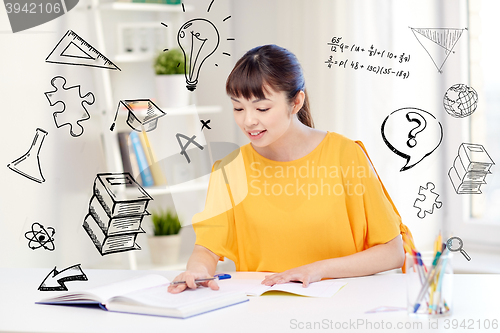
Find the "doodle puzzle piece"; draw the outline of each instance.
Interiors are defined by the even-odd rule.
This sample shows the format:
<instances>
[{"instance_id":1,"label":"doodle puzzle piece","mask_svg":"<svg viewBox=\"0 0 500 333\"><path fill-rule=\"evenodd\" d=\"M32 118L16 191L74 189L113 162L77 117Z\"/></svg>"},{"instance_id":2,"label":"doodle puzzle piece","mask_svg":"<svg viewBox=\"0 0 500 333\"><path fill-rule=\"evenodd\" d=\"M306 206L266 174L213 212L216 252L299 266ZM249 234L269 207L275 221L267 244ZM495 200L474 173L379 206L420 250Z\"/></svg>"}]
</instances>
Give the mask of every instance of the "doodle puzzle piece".
<instances>
[{"instance_id":1,"label":"doodle puzzle piece","mask_svg":"<svg viewBox=\"0 0 500 333\"><path fill-rule=\"evenodd\" d=\"M94 95L90 92L83 96L81 96L79 85L71 87L66 87L66 79L60 75L52 79L51 84L55 89L54 91L44 92L51 106L55 106L58 102L62 103L63 109L53 113L54 120L57 128L67 125L70 125L70 133L73 137L77 137L84 133L84 129L80 123L91 118L84 104L91 105L94 103L95 99Z\"/></svg>"},{"instance_id":2,"label":"doodle puzzle piece","mask_svg":"<svg viewBox=\"0 0 500 333\"><path fill-rule=\"evenodd\" d=\"M432 182L428 182L425 188L422 186L419 187L419 194L424 199L417 198L414 203L413 207L421 209L417 214L418 217L422 219L426 217L426 213L433 214L434 208L438 209L442 207L442 202L436 200L440 195L434 192L435 186Z\"/></svg>"}]
</instances>

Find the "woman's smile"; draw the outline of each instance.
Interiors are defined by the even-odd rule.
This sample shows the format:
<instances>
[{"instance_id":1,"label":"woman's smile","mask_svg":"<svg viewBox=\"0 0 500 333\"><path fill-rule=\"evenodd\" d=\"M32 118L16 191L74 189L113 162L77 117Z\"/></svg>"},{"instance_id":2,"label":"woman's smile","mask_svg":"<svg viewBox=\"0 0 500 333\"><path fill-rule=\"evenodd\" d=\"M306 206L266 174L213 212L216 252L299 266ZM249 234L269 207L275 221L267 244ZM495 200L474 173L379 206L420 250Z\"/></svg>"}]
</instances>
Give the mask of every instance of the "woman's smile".
<instances>
[{"instance_id":1,"label":"woman's smile","mask_svg":"<svg viewBox=\"0 0 500 333\"><path fill-rule=\"evenodd\" d=\"M261 138L267 131L268 130L259 130L261 131L256 131L246 132L248 133L251 140L256 140Z\"/></svg>"}]
</instances>

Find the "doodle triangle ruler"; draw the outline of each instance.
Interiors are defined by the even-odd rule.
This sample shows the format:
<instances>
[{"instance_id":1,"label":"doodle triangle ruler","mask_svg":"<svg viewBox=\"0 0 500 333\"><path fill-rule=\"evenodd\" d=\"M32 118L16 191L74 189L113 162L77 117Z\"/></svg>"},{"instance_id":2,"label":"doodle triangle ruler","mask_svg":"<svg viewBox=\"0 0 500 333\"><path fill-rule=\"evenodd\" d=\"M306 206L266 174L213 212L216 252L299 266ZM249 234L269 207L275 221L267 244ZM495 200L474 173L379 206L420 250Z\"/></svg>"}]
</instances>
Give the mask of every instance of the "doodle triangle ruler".
<instances>
[{"instance_id":1,"label":"doodle triangle ruler","mask_svg":"<svg viewBox=\"0 0 500 333\"><path fill-rule=\"evenodd\" d=\"M58 43L46 59L46 62L52 63L74 65L88 66L116 70L121 70L106 57L74 32L70 30L67 32Z\"/></svg>"},{"instance_id":2,"label":"doodle triangle ruler","mask_svg":"<svg viewBox=\"0 0 500 333\"><path fill-rule=\"evenodd\" d=\"M460 38L464 29L442 28L410 28L418 41L429 55L439 72L442 72L442 68L451 53L454 53L453 49Z\"/></svg>"}]
</instances>

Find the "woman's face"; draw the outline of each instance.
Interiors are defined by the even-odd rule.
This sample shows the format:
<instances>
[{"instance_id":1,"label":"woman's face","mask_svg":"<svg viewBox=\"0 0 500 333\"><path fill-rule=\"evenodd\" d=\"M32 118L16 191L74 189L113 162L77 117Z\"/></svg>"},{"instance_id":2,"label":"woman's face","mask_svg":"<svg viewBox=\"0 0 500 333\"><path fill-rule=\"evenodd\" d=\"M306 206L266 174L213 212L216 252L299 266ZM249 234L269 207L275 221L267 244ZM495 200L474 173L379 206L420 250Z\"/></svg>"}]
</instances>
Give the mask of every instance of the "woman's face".
<instances>
[{"instance_id":1,"label":"woman's face","mask_svg":"<svg viewBox=\"0 0 500 333\"><path fill-rule=\"evenodd\" d=\"M249 99L230 97L233 104L233 112L236 122L241 129L251 141L254 146L263 147L270 145L282 136L288 129L292 120L291 113L292 105L288 103L284 92L277 92L267 87L267 92L264 99L253 98Z\"/></svg>"}]
</instances>

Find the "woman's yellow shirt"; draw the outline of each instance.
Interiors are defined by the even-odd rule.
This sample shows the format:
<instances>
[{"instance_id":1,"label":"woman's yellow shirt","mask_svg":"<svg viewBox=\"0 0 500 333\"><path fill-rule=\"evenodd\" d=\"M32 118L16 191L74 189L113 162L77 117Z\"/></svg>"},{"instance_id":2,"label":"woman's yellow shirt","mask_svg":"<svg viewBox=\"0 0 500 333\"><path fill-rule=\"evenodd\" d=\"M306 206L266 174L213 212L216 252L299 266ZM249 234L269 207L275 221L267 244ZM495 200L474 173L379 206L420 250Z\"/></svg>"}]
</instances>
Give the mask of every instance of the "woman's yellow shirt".
<instances>
[{"instance_id":1,"label":"woman's yellow shirt","mask_svg":"<svg viewBox=\"0 0 500 333\"><path fill-rule=\"evenodd\" d=\"M234 261L238 271L260 271L279 272L321 260L351 255L376 245L386 243L402 233L404 243L413 246L410 232L402 222L399 214L388 194L372 167L361 142L356 142L329 131L322 142L309 154L297 160L286 162L272 161L258 154L249 143L215 163L211 174L204 212L194 215L192 223L196 234L196 243L216 253L222 260L226 257Z\"/></svg>"}]
</instances>

